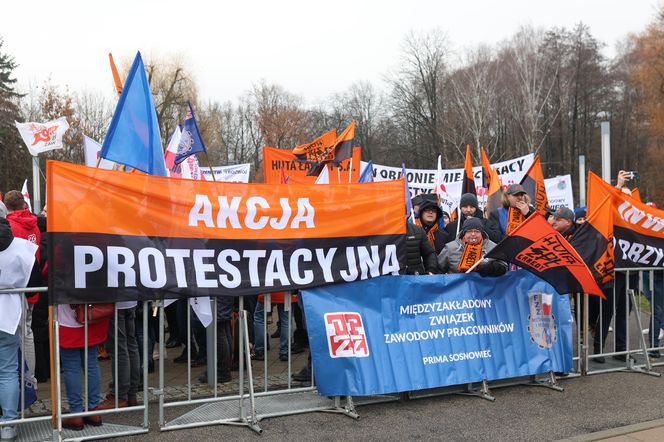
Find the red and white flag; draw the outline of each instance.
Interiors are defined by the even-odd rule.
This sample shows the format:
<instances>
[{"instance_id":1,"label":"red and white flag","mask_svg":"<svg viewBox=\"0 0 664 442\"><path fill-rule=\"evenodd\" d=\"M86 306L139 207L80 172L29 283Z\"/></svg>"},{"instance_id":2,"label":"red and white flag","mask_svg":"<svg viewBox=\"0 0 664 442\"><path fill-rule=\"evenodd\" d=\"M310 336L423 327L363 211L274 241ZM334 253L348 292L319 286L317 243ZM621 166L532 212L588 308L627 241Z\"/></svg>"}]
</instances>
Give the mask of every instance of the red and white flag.
<instances>
[{"instance_id":1,"label":"red and white flag","mask_svg":"<svg viewBox=\"0 0 664 442\"><path fill-rule=\"evenodd\" d=\"M31 155L36 156L40 153L56 149L63 148L63 136L69 126L64 116L57 119L44 123L36 123L32 122L22 123L14 122Z\"/></svg>"},{"instance_id":2,"label":"red and white flag","mask_svg":"<svg viewBox=\"0 0 664 442\"><path fill-rule=\"evenodd\" d=\"M31 213L32 211L30 197L28 190L27 183L27 178L24 182L21 192L27 205Z\"/></svg>"},{"instance_id":3,"label":"red and white flag","mask_svg":"<svg viewBox=\"0 0 664 442\"><path fill-rule=\"evenodd\" d=\"M182 131L178 125L172 135L164 155L165 165L168 170L173 169L174 164L182 134Z\"/></svg>"}]
</instances>

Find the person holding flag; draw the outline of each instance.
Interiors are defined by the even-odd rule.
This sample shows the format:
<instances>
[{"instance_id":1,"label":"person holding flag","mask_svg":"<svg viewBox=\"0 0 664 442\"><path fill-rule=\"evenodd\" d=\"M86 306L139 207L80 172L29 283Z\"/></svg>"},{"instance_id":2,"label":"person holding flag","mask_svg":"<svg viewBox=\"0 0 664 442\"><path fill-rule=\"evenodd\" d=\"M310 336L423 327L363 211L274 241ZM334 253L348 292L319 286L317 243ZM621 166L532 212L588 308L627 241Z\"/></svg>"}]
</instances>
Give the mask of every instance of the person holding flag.
<instances>
[{"instance_id":1,"label":"person holding flag","mask_svg":"<svg viewBox=\"0 0 664 442\"><path fill-rule=\"evenodd\" d=\"M531 200L523 186L519 184L510 184L503 196L503 203L501 207L491 212L489 218L499 225L500 231L503 236L510 234L532 214L535 213L535 208L530 204Z\"/></svg>"},{"instance_id":2,"label":"person holding flag","mask_svg":"<svg viewBox=\"0 0 664 442\"><path fill-rule=\"evenodd\" d=\"M507 264L503 261L492 259L484 259L485 255L497 245L490 240L484 230L484 226L480 218L471 217L465 220L457 238L454 241L447 243L437 258L439 269L442 273L463 273L469 271L477 271L483 276L499 276L505 274L507 270Z\"/></svg>"}]
</instances>

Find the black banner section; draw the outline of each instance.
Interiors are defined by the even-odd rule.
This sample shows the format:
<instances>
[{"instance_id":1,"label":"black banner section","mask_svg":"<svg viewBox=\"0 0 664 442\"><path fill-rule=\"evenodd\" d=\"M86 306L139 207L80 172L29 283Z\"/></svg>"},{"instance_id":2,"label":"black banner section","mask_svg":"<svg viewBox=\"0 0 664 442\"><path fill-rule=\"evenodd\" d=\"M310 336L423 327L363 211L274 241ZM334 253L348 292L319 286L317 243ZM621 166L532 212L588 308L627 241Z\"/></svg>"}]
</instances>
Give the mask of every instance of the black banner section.
<instances>
[{"instance_id":1,"label":"black banner section","mask_svg":"<svg viewBox=\"0 0 664 442\"><path fill-rule=\"evenodd\" d=\"M664 239L654 236L644 235L634 230L617 225L614 225L614 240L615 268L622 268L655 267L664 267Z\"/></svg>"},{"instance_id":2,"label":"black banner section","mask_svg":"<svg viewBox=\"0 0 664 442\"><path fill-rule=\"evenodd\" d=\"M109 302L203 296L237 296L313 287L328 284L360 280L390 274L397 274L405 265L405 235L384 235L353 237L263 240L231 240L136 236L87 233L48 233L51 246L49 285L49 300L50 304Z\"/></svg>"}]
</instances>

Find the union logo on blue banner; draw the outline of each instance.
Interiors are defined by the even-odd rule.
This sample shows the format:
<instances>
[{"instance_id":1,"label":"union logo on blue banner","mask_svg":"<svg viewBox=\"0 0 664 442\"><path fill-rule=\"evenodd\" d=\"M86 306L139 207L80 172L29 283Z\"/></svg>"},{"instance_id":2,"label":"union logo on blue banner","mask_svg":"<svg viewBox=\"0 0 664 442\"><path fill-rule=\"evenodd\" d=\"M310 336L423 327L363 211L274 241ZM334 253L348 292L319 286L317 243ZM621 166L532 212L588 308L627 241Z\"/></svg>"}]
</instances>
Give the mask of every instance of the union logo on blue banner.
<instances>
[{"instance_id":1,"label":"union logo on blue banner","mask_svg":"<svg viewBox=\"0 0 664 442\"><path fill-rule=\"evenodd\" d=\"M353 357L357 358L369 356L368 345L362 318L358 312L335 312L333 313L326 313L324 316L327 339L330 357L335 358L344 358Z\"/></svg>"},{"instance_id":2,"label":"union logo on blue banner","mask_svg":"<svg viewBox=\"0 0 664 442\"><path fill-rule=\"evenodd\" d=\"M552 307L553 295L545 293L528 293L529 308L530 312L528 319L529 321L528 330L531 336L531 340L541 348L550 349L557 338L555 321L555 317L552 313Z\"/></svg>"}]
</instances>

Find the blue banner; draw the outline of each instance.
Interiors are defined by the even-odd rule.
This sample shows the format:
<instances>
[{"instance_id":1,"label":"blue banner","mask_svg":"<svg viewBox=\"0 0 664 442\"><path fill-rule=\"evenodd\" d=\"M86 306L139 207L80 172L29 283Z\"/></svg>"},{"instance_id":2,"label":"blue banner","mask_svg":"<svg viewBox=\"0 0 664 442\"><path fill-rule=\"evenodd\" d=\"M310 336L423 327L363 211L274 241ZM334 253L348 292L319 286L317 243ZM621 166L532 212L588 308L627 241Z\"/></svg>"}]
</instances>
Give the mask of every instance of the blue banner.
<instances>
[{"instance_id":1,"label":"blue banner","mask_svg":"<svg viewBox=\"0 0 664 442\"><path fill-rule=\"evenodd\" d=\"M321 395L330 396L383 394L523 376L551 371L568 372L572 366L572 320L568 296L559 294L547 283L522 269L497 278L483 277L476 273L466 274L422 276L386 276L358 282L321 287L302 292L316 384Z\"/></svg>"}]
</instances>

